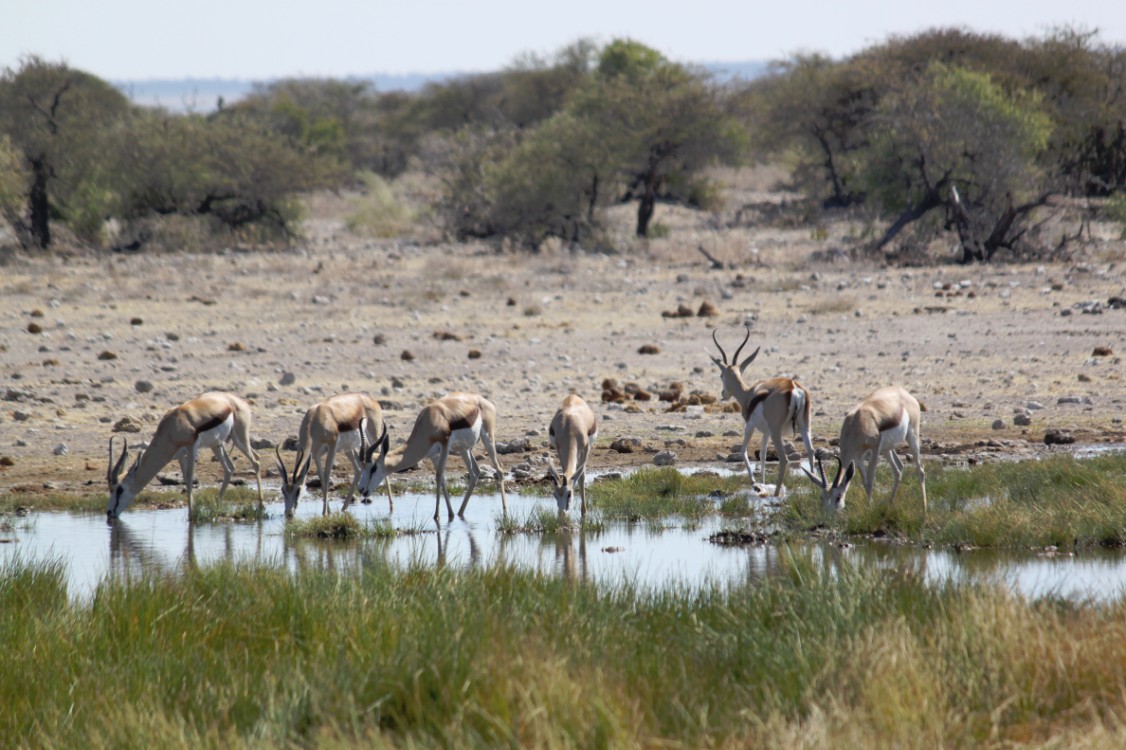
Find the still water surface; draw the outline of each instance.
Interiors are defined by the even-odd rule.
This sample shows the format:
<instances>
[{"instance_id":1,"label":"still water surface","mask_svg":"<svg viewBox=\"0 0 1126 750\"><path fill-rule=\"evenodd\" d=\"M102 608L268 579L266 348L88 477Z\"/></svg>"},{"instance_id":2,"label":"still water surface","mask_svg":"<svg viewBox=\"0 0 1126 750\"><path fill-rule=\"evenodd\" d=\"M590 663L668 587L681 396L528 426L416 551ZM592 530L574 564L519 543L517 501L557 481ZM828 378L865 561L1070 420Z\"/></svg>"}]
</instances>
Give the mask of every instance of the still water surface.
<instances>
[{"instance_id":1,"label":"still water surface","mask_svg":"<svg viewBox=\"0 0 1126 750\"><path fill-rule=\"evenodd\" d=\"M660 528L645 524L608 523L599 533L499 534L500 496L473 496L464 519L444 520L438 529L432 520L433 496L406 494L398 497L390 522L398 529L414 532L388 539L349 543L285 539L282 504L267 505L270 517L263 522L187 524L187 509L131 511L109 527L103 515L49 512L11 519L11 529L0 533L0 562L17 557L25 561L52 559L64 563L71 595L86 600L106 577L183 569L184 565L226 561L285 565L289 570L328 569L347 573L378 557L400 566L415 564L486 568L502 564L609 585L627 582L648 588L697 586L713 582L753 582L776 572L786 548L772 544L742 547L719 546L707 538L730 521L707 519L695 526L673 518ZM1053 595L1079 599L1111 600L1126 592L1126 555L1096 552L1054 557L981 551L926 550L875 543L844 547L811 542L803 544L818 561L831 566L844 559L860 565L914 566L936 584L951 579L1002 583L1029 597ZM555 510L552 498L509 496L509 513L518 520L530 517L540 508ZM362 523L388 520L386 498L350 509ZM320 513L320 499L301 503L299 518Z\"/></svg>"}]
</instances>

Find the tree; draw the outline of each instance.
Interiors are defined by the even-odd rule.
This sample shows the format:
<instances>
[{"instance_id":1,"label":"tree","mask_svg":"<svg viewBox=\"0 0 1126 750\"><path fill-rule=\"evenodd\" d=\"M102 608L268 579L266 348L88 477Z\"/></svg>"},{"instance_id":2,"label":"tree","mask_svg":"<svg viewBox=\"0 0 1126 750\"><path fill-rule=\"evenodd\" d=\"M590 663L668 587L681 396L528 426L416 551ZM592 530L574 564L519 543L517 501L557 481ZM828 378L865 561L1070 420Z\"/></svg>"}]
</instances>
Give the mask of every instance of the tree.
<instances>
[{"instance_id":1,"label":"tree","mask_svg":"<svg viewBox=\"0 0 1126 750\"><path fill-rule=\"evenodd\" d=\"M1051 120L1039 109L1036 95L1008 95L987 75L932 62L918 78L905 81L883 98L872 120L871 147L865 151L862 171L873 206L899 215L876 245L882 248L908 226L940 208L946 211L945 228L958 230L964 261L989 260L1000 248L1012 248L1025 232L1024 221L1032 210L1044 204L1050 196L1036 161L1046 147L1051 130Z\"/></svg>"},{"instance_id":2,"label":"tree","mask_svg":"<svg viewBox=\"0 0 1126 750\"><path fill-rule=\"evenodd\" d=\"M744 144L744 133L723 108L720 91L711 85L707 75L668 61L656 51L629 40L615 40L602 51L596 72L589 84L578 91L568 109L586 124L583 136L588 144L608 155L599 172L625 185L621 200L638 199L636 235L647 236L657 199L685 200L703 168L721 158L734 159Z\"/></svg>"},{"instance_id":3,"label":"tree","mask_svg":"<svg viewBox=\"0 0 1126 750\"><path fill-rule=\"evenodd\" d=\"M21 155L26 182L24 187L25 211L8 215L19 236L40 249L49 248L52 240L50 220L57 217L73 223L80 233L97 231L114 198L103 185L109 170L104 158L106 142L130 107L125 97L110 85L86 73L72 69L62 63L49 63L37 57L27 57L14 69L6 69L0 79L0 132L7 135L13 148Z\"/></svg>"}]
</instances>

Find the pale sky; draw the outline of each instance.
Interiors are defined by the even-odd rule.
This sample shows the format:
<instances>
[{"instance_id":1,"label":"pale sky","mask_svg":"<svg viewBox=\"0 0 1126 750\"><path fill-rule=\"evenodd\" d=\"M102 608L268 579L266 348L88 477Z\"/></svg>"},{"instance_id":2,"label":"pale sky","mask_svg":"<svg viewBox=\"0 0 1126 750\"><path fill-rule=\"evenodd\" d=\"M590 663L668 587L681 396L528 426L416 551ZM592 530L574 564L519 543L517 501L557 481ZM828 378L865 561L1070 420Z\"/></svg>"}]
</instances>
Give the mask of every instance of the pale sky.
<instances>
[{"instance_id":1,"label":"pale sky","mask_svg":"<svg viewBox=\"0 0 1126 750\"><path fill-rule=\"evenodd\" d=\"M931 3L883 0L862 3L837 0L755 2L751 0L565 0L548 4L531 0L321 0L309 4L271 0L196 0L172 3L151 0L0 0L0 68L15 67L22 55L33 54L78 68L108 80L141 80L157 78L235 78L259 80L292 76L339 77L380 73L424 73L499 70L527 51L547 55L584 36L603 42L625 36L653 47L674 61L692 63L779 59L800 51L845 56L897 34L909 34L937 26L956 26L1023 39L1064 24L1099 32L1103 43L1126 46L1126 7L1121 0L945 0Z\"/></svg>"}]
</instances>

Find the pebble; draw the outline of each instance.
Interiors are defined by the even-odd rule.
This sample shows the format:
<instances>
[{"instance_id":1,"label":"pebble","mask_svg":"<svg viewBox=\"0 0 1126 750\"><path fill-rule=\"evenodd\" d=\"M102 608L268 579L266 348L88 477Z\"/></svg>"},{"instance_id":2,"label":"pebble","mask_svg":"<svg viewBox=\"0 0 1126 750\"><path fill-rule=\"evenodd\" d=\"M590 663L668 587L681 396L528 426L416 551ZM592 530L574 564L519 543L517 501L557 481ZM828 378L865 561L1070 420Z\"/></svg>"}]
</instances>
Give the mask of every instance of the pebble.
<instances>
[{"instance_id":1,"label":"pebble","mask_svg":"<svg viewBox=\"0 0 1126 750\"><path fill-rule=\"evenodd\" d=\"M147 393L152 391L154 387L151 381L145 380L137 380L134 385L135 390L139 393Z\"/></svg>"},{"instance_id":2,"label":"pebble","mask_svg":"<svg viewBox=\"0 0 1126 750\"><path fill-rule=\"evenodd\" d=\"M53 450L53 454L56 456L63 456L68 454L69 450L68 446L64 443L59 443Z\"/></svg>"}]
</instances>

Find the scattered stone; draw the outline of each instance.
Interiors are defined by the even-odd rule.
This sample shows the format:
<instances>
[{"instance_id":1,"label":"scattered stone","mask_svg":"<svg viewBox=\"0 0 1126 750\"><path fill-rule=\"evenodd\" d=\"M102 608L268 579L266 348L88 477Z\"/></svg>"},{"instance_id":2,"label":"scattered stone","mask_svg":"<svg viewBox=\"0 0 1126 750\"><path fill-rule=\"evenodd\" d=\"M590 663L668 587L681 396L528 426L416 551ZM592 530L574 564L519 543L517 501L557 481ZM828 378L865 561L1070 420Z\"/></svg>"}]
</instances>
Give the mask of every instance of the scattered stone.
<instances>
[{"instance_id":1,"label":"scattered stone","mask_svg":"<svg viewBox=\"0 0 1126 750\"><path fill-rule=\"evenodd\" d=\"M706 430L699 430L694 433L694 438L709 438L714 437L714 433L710 431Z\"/></svg>"},{"instance_id":2,"label":"scattered stone","mask_svg":"<svg viewBox=\"0 0 1126 750\"><path fill-rule=\"evenodd\" d=\"M517 306L517 302L514 298L510 297L506 299L506 306L511 307Z\"/></svg>"},{"instance_id":3,"label":"scattered stone","mask_svg":"<svg viewBox=\"0 0 1126 750\"><path fill-rule=\"evenodd\" d=\"M1022 412L1014 415L1013 420L1014 425L1021 426L1027 426L1031 424L1031 415L1024 412Z\"/></svg>"},{"instance_id":4,"label":"scattered stone","mask_svg":"<svg viewBox=\"0 0 1126 750\"><path fill-rule=\"evenodd\" d=\"M36 308L29 313L32 318L43 318L45 313L40 309Z\"/></svg>"},{"instance_id":5,"label":"scattered stone","mask_svg":"<svg viewBox=\"0 0 1126 750\"><path fill-rule=\"evenodd\" d=\"M1112 296L1107 300L1107 307L1111 309L1126 309L1126 297Z\"/></svg>"},{"instance_id":6,"label":"scattered stone","mask_svg":"<svg viewBox=\"0 0 1126 750\"><path fill-rule=\"evenodd\" d=\"M997 430L1002 430L1006 428L1006 423L1003 419L997 418L992 423L992 429Z\"/></svg>"},{"instance_id":7,"label":"scattered stone","mask_svg":"<svg viewBox=\"0 0 1126 750\"><path fill-rule=\"evenodd\" d=\"M664 311L661 313L662 317L669 318L689 318L694 316L693 309L682 303L678 305L677 310L673 311Z\"/></svg>"},{"instance_id":8,"label":"scattered stone","mask_svg":"<svg viewBox=\"0 0 1126 750\"><path fill-rule=\"evenodd\" d=\"M1090 397L1086 397L1064 396L1066 397L1061 397L1057 400L1057 404L1075 404L1092 405L1093 403Z\"/></svg>"},{"instance_id":9,"label":"scattered stone","mask_svg":"<svg viewBox=\"0 0 1126 750\"><path fill-rule=\"evenodd\" d=\"M139 393L147 393L152 391L154 387L153 382L146 380L137 380L134 385L135 390Z\"/></svg>"},{"instance_id":10,"label":"scattered stone","mask_svg":"<svg viewBox=\"0 0 1126 750\"><path fill-rule=\"evenodd\" d=\"M115 360L119 357L117 354L111 351L106 350L101 352L97 357L99 360L108 361Z\"/></svg>"},{"instance_id":11,"label":"scattered stone","mask_svg":"<svg viewBox=\"0 0 1126 750\"><path fill-rule=\"evenodd\" d=\"M1076 379L1080 382L1087 383L1092 382L1092 378L1084 373L1079 373Z\"/></svg>"},{"instance_id":12,"label":"scattered stone","mask_svg":"<svg viewBox=\"0 0 1126 750\"><path fill-rule=\"evenodd\" d=\"M283 442L282 447L283 450L292 451L297 451L299 444L297 436L287 436Z\"/></svg>"},{"instance_id":13,"label":"scattered stone","mask_svg":"<svg viewBox=\"0 0 1126 750\"><path fill-rule=\"evenodd\" d=\"M11 467L15 465L14 459L9 456L0 456L0 467Z\"/></svg>"},{"instance_id":14,"label":"scattered stone","mask_svg":"<svg viewBox=\"0 0 1126 750\"><path fill-rule=\"evenodd\" d=\"M134 317L130 319L130 325L135 326L141 326L143 323L143 319L139 317Z\"/></svg>"},{"instance_id":15,"label":"scattered stone","mask_svg":"<svg viewBox=\"0 0 1126 750\"><path fill-rule=\"evenodd\" d=\"M294 385L296 378L295 374L291 371L285 371L282 375L279 381L279 385L285 386Z\"/></svg>"},{"instance_id":16,"label":"scattered stone","mask_svg":"<svg viewBox=\"0 0 1126 750\"><path fill-rule=\"evenodd\" d=\"M530 440L525 437L521 437L508 442L500 442L496 443L496 450L498 454L505 455L519 453L525 453L532 450L532 446Z\"/></svg>"},{"instance_id":17,"label":"scattered stone","mask_svg":"<svg viewBox=\"0 0 1126 750\"><path fill-rule=\"evenodd\" d=\"M1038 402L1034 401L1030 401L1025 404L1025 408L1029 410L1042 410L1044 407L1044 405Z\"/></svg>"},{"instance_id":18,"label":"scattered stone","mask_svg":"<svg viewBox=\"0 0 1126 750\"><path fill-rule=\"evenodd\" d=\"M610 450L623 454L636 452L641 450L642 442L640 438L634 437L621 437L614 440L610 446Z\"/></svg>"},{"instance_id":19,"label":"scattered stone","mask_svg":"<svg viewBox=\"0 0 1126 750\"><path fill-rule=\"evenodd\" d=\"M329 297L322 295L314 295L312 298L312 304L319 305L328 305L331 301Z\"/></svg>"},{"instance_id":20,"label":"scattered stone","mask_svg":"<svg viewBox=\"0 0 1126 750\"><path fill-rule=\"evenodd\" d=\"M179 334L175 332L167 332L164 337L169 341L175 342L180 340Z\"/></svg>"},{"instance_id":21,"label":"scattered stone","mask_svg":"<svg viewBox=\"0 0 1126 750\"><path fill-rule=\"evenodd\" d=\"M140 433L143 424L136 418L132 416L125 416L115 423L112 429L113 432Z\"/></svg>"},{"instance_id":22,"label":"scattered stone","mask_svg":"<svg viewBox=\"0 0 1126 750\"><path fill-rule=\"evenodd\" d=\"M1056 445L1071 444L1075 442L1075 437L1065 430L1054 429L1046 432L1044 438L1045 445Z\"/></svg>"},{"instance_id":23,"label":"scattered stone","mask_svg":"<svg viewBox=\"0 0 1126 750\"><path fill-rule=\"evenodd\" d=\"M386 342L386 336L381 333L375 333L372 340L374 345L379 346L383 346Z\"/></svg>"},{"instance_id":24,"label":"scattered stone","mask_svg":"<svg viewBox=\"0 0 1126 750\"><path fill-rule=\"evenodd\" d=\"M53 455L58 456L62 456L67 455L69 451L68 446L64 443L59 443L53 450Z\"/></svg>"},{"instance_id":25,"label":"scattered stone","mask_svg":"<svg viewBox=\"0 0 1126 750\"><path fill-rule=\"evenodd\" d=\"M402 389L406 387L405 383L402 379L397 376L392 376L391 380L391 384L392 388L397 389Z\"/></svg>"},{"instance_id":26,"label":"scattered stone","mask_svg":"<svg viewBox=\"0 0 1126 750\"><path fill-rule=\"evenodd\" d=\"M38 334L42 333L43 329L38 323L32 322L27 325L28 332L34 334Z\"/></svg>"},{"instance_id":27,"label":"scattered stone","mask_svg":"<svg viewBox=\"0 0 1126 750\"><path fill-rule=\"evenodd\" d=\"M677 461L677 453L667 450L656 453L653 458L653 463L658 466L669 466L674 465Z\"/></svg>"},{"instance_id":28,"label":"scattered stone","mask_svg":"<svg viewBox=\"0 0 1126 750\"><path fill-rule=\"evenodd\" d=\"M267 450L275 447L274 442L267 438L251 439L251 447L257 450Z\"/></svg>"},{"instance_id":29,"label":"scattered stone","mask_svg":"<svg viewBox=\"0 0 1126 750\"><path fill-rule=\"evenodd\" d=\"M403 350L400 356L401 360L406 361L413 361L415 358L413 354L408 350Z\"/></svg>"},{"instance_id":30,"label":"scattered stone","mask_svg":"<svg viewBox=\"0 0 1126 750\"><path fill-rule=\"evenodd\" d=\"M30 419L31 415L27 412L17 410L12 413L13 419L17 421L26 421Z\"/></svg>"},{"instance_id":31,"label":"scattered stone","mask_svg":"<svg viewBox=\"0 0 1126 750\"><path fill-rule=\"evenodd\" d=\"M1113 350L1108 346L1096 346L1093 351L1092 356L1099 357L1107 357L1113 355Z\"/></svg>"},{"instance_id":32,"label":"scattered stone","mask_svg":"<svg viewBox=\"0 0 1126 750\"><path fill-rule=\"evenodd\" d=\"M481 359L482 355L481 351L477 349L471 349L468 353L468 358L472 360Z\"/></svg>"},{"instance_id":33,"label":"scattered stone","mask_svg":"<svg viewBox=\"0 0 1126 750\"><path fill-rule=\"evenodd\" d=\"M462 340L461 336L450 331L444 330L439 331L434 331L432 335L434 339L441 341L454 341L459 342Z\"/></svg>"},{"instance_id":34,"label":"scattered stone","mask_svg":"<svg viewBox=\"0 0 1126 750\"><path fill-rule=\"evenodd\" d=\"M698 317L715 317L720 314L715 305L709 301L704 301L701 305L696 313Z\"/></svg>"},{"instance_id":35,"label":"scattered stone","mask_svg":"<svg viewBox=\"0 0 1126 750\"><path fill-rule=\"evenodd\" d=\"M234 352L239 352L246 351L247 347L244 343L235 341L227 345L227 350Z\"/></svg>"},{"instance_id":36,"label":"scattered stone","mask_svg":"<svg viewBox=\"0 0 1126 750\"><path fill-rule=\"evenodd\" d=\"M656 345L651 344L647 344L642 346L638 349L638 353L642 355L655 355L660 353L660 348Z\"/></svg>"}]
</instances>

